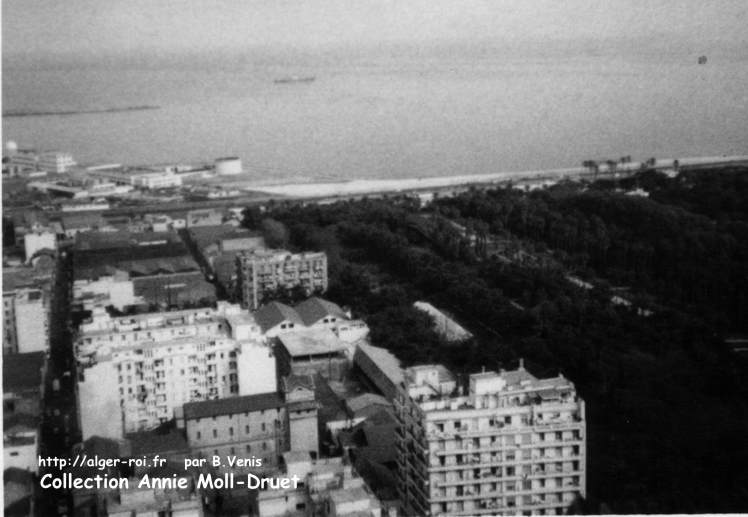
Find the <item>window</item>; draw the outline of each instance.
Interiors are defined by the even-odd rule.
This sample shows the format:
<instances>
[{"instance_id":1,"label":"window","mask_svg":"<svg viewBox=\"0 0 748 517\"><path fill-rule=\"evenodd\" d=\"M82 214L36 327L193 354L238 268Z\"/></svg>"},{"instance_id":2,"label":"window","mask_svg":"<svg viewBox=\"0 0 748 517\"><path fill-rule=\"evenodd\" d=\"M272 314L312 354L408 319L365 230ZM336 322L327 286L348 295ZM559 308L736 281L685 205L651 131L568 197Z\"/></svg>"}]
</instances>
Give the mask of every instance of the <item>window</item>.
<instances>
[{"instance_id":1,"label":"window","mask_svg":"<svg viewBox=\"0 0 748 517\"><path fill-rule=\"evenodd\" d=\"M246 448L246 452L249 453L251 452L251 445L247 445Z\"/></svg>"},{"instance_id":2,"label":"window","mask_svg":"<svg viewBox=\"0 0 748 517\"><path fill-rule=\"evenodd\" d=\"M262 448L263 450L267 450L267 443L265 442L262 443Z\"/></svg>"},{"instance_id":3,"label":"window","mask_svg":"<svg viewBox=\"0 0 748 517\"><path fill-rule=\"evenodd\" d=\"M233 427L229 427L229 435L232 436L234 435L234 431Z\"/></svg>"},{"instance_id":4,"label":"window","mask_svg":"<svg viewBox=\"0 0 748 517\"><path fill-rule=\"evenodd\" d=\"M217 430L215 429L213 429L213 438L217 438Z\"/></svg>"},{"instance_id":5,"label":"window","mask_svg":"<svg viewBox=\"0 0 748 517\"><path fill-rule=\"evenodd\" d=\"M267 424L263 423L261 425L261 429L264 433L266 430L266 425Z\"/></svg>"},{"instance_id":6,"label":"window","mask_svg":"<svg viewBox=\"0 0 748 517\"><path fill-rule=\"evenodd\" d=\"M251 426L247 425L245 427L245 433L248 434L250 433L250 427Z\"/></svg>"},{"instance_id":7,"label":"window","mask_svg":"<svg viewBox=\"0 0 748 517\"><path fill-rule=\"evenodd\" d=\"M196 435L196 439L201 439L201 432L199 431L197 431Z\"/></svg>"}]
</instances>

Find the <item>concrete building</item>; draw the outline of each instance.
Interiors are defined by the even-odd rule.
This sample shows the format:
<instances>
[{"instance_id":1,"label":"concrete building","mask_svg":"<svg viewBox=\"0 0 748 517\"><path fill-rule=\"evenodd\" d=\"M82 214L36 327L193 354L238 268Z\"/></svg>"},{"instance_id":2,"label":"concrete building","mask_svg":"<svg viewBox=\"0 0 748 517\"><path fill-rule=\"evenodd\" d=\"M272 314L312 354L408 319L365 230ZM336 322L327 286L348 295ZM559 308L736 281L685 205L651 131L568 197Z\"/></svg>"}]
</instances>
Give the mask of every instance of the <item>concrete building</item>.
<instances>
[{"instance_id":1,"label":"concrete building","mask_svg":"<svg viewBox=\"0 0 748 517\"><path fill-rule=\"evenodd\" d=\"M260 517L379 517L383 516L382 505L355 469L341 458L332 458L314 461L307 453L289 452L283 456L287 477L298 476L305 481L295 488L259 491L254 514Z\"/></svg>"},{"instance_id":2,"label":"concrete building","mask_svg":"<svg viewBox=\"0 0 748 517\"><path fill-rule=\"evenodd\" d=\"M498 373L488 372L470 375L468 392L463 395L453 375L439 364L406 368L404 388L394 402L399 425L397 436L399 493L406 515L432 515L563 514L576 498L586 494L586 439L584 402L577 396L574 384L559 374L557 378L538 379L525 370L521 363L518 370Z\"/></svg>"},{"instance_id":3,"label":"concrete building","mask_svg":"<svg viewBox=\"0 0 748 517\"><path fill-rule=\"evenodd\" d=\"M23 236L25 256L27 263L38 252L42 250L57 250L57 241L55 233L48 229L37 225L31 229L32 230Z\"/></svg>"},{"instance_id":4,"label":"concrete building","mask_svg":"<svg viewBox=\"0 0 748 517\"><path fill-rule=\"evenodd\" d=\"M368 386L377 390L388 400L394 400L404 379L403 371L399 360L386 349L358 342L353 360L355 369L362 374L362 379Z\"/></svg>"},{"instance_id":5,"label":"concrete building","mask_svg":"<svg viewBox=\"0 0 748 517\"><path fill-rule=\"evenodd\" d=\"M3 462L4 468L13 467L36 473L38 469L39 439L39 418L24 414L16 414L3 419Z\"/></svg>"},{"instance_id":6,"label":"concrete building","mask_svg":"<svg viewBox=\"0 0 748 517\"><path fill-rule=\"evenodd\" d=\"M84 439L93 435L120 439L123 434L151 428L174 417L176 409L188 402L236 396L276 389L275 358L269 349L262 344L259 329L248 314L242 312L239 306L220 302L217 307L113 317L101 309L96 309L91 319L80 326L75 342L79 378L78 391L81 427ZM120 408L118 414L112 414L112 408Z\"/></svg>"},{"instance_id":7,"label":"concrete building","mask_svg":"<svg viewBox=\"0 0 748 517\"><path fill-rule=\"evenodd\" d=\"M51 286L54 274L54 263L48 267L43 264L49 258L45 256L42 260L35 260L33 266L11 267L3 267L3 354L23 353L46 351L49 347L49 313L51 294Z\"/></svg>"},{"instance_id":8,"label":"concrete building","mask_svg":"<svg viewBox=\"0 0 748 517\"><path fill-rule=\"evenodd\" d=\"M191 210L186 213L186 227L190 228L198 226L210 226L221 225L223 221L223 211L215 209L197 209L195 210Z\"/></svg>"},{"instance_id":9,"label":"concrete building","mask_svg":"<svg viewBox=\"0 0 748 517\"><path fill-rule=\"evenodd\" d=\"M283 390L285 394L289 436L288 442L289 450L307 453L316 459L319 454L318 413L319 405L316 401L314 375L291 375L283 378Z\"/></svg>"},{"instance_id":10,"label":"concrete building","mask_svg":"<svg viewBox=\"0 0 748 517\"><path fill-rule=\"evenodd\" d=\"M39 155L38 164L40 169L55 173L65 173L70 171L76 164L71 154L58 151L44 151Z\"/></svg>"},{"instance_id":11,"label":"concrete building","mask_svg":"<svg viewBox=\"0 0 748 517\"><path fill-rule=\"evenodd\" d=\"M269 338L292 332L329 330L341 341L345 343L353 343L361 341L368 336L369 328L362 320L352 319L350 313L344 311L334 303L316 297L312 297L294 307L275 301L267 303L254 312L254 316L264 335Z\"/></svg>"},{"instance_id":12,"label":"concrete building","mask_svg":"<svg viewBox=\"0 0 748 517\"><path fill-rule=\"evenodd\" d=\"M74 260L74 291L96 295L107 286L118 288L118 293L110 292L110 303L116 305L144 303L165 308L199 304L206 305L216 300L215 287L205 280L203 273L186 246L174 232L155 233L135 233L124 231L108 232L87 232L76 237ZM133 302L130 298L130 288L133 296L139 300ZM132 287L122 282L131 281ZM106 285L100 287L99 281Z\"/></svg>"},{"instance_id":13,"label":"concrete building","mask_svg":"<svg viewBox=\"0 0 748 517\"><path fill-rule=\"evenodd\" d=\"M280 334L275 339L276 344L274 348L277 356L278 376L283 377L290 375L312 375L319 374L326 379L340 381L344 379L349 369L349 347L344 343L329 329L304 329L299 331Z\"/></svg>"},{"instance_id":14,"label":"concrete building","mask_svg":"<svg viewBox=\"0 0 748 517\"><path fill-rule=\"evenodd\" d=\"M237 257L238 294L244 306L256 310L266 298L273 295L278 289L290 289L300 287L310 294L314 292L325 292L328 286L327 265L327 255L323 252L314 252L294 254L284 250L256 250L240 253Z\"/></svg>"},{"instance_id":15,"label":"concrete building","mask_svg":"<svg viewBox=\"0 0 748 517\"><path fill-rule=\"evenodd\" d=\"M3 356L2 365L3 371L2 380L3 402L3 418L19 414L34 416L40 416L42 411L42 403L43 389L46 372L46 354L42 352L31 352L33 353L13 354Z\"/></svg>"},{"instance_id":16,"label":"concrete building","mask_svg":"<svg viewBox=\"0 0 748 517\"><path fill-rule=\"evenodd\" d=\"M35 288L23 288L3 293L3 305L4 313L3 324L4 330L3 353L25 353L49 350L49 302L48 293L41 289Z\"/></svg>"},{"instance_id":17,"label":"concrete building","mask_svg":"<svg viewBox=\"0 0 748 517\"><path fill-rule=\"evenodd\" d=\"M205 458L221 456L224 471L260 473L265 472L273 473L278 471L280 456L287 449L285 404L282 398L275 391L267 393L188 403L183 407L183 418L188 442L192 453ZM231 467L227 464L229 455L253 460L246 465Z\"/></svg>"}]
</instances>

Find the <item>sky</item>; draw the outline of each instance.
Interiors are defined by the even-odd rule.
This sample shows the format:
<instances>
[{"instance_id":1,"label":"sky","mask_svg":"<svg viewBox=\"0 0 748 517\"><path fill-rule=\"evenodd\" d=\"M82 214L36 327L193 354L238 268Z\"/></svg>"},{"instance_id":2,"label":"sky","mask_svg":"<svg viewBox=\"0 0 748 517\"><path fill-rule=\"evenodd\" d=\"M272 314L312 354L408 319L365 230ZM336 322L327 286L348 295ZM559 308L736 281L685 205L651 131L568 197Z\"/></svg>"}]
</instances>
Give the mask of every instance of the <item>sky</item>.
<instances>
[{"instance_id":1,"label":"sky","mask_svg":"<svg viewBox=\"0 0 748 517\"><path fill-rule=\"evenodd\" d=\"M423 44L446 42L503 42L557 40L605 40L611 38L652 39L665 46L694 45L705 47L725 45L747 45L748 2L742 0L532 0L141 0L2 0L2 40L4 57L69 55L82 57L99 55L239 52L254 47L295 48L305 50L341 46L374 46L392 43Z\"/></svg>"}]
</instances>

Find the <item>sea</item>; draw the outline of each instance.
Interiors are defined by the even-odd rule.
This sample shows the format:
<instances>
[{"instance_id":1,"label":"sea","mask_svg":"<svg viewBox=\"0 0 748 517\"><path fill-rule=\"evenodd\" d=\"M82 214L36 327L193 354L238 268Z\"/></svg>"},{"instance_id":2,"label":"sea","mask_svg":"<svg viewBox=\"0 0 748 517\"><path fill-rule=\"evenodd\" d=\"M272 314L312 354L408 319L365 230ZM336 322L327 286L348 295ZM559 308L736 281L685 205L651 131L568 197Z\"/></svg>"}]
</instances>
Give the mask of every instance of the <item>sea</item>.
<instances>
[{"instance_id":1,"label":"sea","mask_svg":"<svg viewBox=\"0 0 748 517\"><path fill-rule=\"evenodd\" d=\"M81 164L119 163L134 165L161 163L205 163L224 156L240 156L246 171L263 180L279 181L402 178L474 174L579 166L584 160L665 158L748 154L748 55L711 54L706 64L697 64L699 55L691 51L644 52L591 49L521 51L457 46L437 49L406 48L275 54L256 50L240 56L207 55L71 62L26 63L21 60L3 64L2 111L95 110L147 105L159 106L157 110L2 118L3 139L16 141L19 146L70 151ZM277 84L276 78L314 76L314 81Z\"/></svg>"}]
</instances>

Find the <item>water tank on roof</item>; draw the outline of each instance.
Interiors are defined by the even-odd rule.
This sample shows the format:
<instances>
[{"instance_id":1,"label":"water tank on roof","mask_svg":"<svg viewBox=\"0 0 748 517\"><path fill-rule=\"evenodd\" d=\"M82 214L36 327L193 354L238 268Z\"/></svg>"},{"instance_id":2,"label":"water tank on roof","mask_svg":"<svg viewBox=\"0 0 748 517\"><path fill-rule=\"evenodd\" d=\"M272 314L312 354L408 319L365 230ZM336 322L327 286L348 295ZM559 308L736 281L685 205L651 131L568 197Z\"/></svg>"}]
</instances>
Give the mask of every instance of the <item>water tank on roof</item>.
<instances>
[{"instance_id":1,"label":"water tank on roof","mask_svg":"<svg viewBox=\"0 0 748 517\"><path fill-rule=\"evenodd\" d=\"M225 157L216 159L214 164L215 170L216 175L234 175L243 173L241 159L237 157Z\"/></svg>"}]
</instances>

